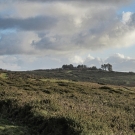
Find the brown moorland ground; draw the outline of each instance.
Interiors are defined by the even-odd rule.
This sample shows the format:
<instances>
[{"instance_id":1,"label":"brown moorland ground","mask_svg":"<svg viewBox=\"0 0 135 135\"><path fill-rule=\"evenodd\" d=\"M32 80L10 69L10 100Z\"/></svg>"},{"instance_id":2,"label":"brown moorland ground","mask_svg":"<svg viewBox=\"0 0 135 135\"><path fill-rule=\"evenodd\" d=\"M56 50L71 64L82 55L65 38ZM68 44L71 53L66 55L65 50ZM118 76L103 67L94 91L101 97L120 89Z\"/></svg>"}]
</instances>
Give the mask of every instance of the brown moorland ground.
<instances>
[{"instance_id":1,"label":"brown moorland ground","mask_svg":"<svg viewBox=\"0 0 135 135\"><path fill-rule=\"evenodd\" d=\"M66 72L61 79L58 74L62 74L57 71L53 77L54 71L49 75L48 71L14 72L5 71L1 71L0 76L0 135L20 135L135 135L135 87L129 87L128 84L133 85L134 75L135 74L125 73L128 76L124 76L124 73L120 74L120 73L113 75L113 73L109 73L104 73L104 75L99 74L95 71L95 81L93 77L93 81L84 79L85 77L82 71L79 71L79 77L83 77L75 80L73 76L71 80L67 75L67 70L65 71L59 71L62 72ZM115 77L118 76L116 79L124 77L123 79L119 79L119 86L113 84L112 78ZM102 82L99 78L109 78L109 74L111 74L111 79ZM128 81L127 84L122 85L123 81ZM94 75L91 71L90 79ZM70 71L69 73L75 74L74 71Z\"/></svg>"}]
</instances>

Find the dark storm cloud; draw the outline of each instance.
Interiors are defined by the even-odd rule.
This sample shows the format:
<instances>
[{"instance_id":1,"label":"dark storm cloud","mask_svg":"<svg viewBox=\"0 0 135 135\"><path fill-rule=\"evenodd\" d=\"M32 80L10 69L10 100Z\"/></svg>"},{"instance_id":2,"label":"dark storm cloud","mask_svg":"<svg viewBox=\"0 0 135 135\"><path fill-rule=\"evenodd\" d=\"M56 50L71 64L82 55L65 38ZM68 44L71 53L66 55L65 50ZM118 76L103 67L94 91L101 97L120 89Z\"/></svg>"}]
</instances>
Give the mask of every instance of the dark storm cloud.
<instances>
[{"instance_id":1,"label":"dark storm cloud","mask_svg":"<svg viewBox=\"0 0 135 135\"><path fill-rule=\"evenodd\" d=\"M57 22L57 19L55 17L51 18L53 17L43 16L45 17L41 16L40 17L30 18L23 19L13 18L0 18L0 29L10 29L14 28L24 30L32 31L45 30L49 29L54 27Z\"/></svg>"}]
</instances>

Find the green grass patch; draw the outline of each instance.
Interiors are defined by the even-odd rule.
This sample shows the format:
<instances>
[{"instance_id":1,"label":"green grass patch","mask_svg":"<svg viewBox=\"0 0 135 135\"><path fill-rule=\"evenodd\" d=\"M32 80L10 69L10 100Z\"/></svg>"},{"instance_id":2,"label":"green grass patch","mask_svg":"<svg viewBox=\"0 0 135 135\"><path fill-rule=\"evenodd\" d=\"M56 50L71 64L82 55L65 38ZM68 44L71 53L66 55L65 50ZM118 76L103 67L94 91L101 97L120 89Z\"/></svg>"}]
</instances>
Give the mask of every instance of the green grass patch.
<instances>
[{"instance_id":1,"label":"green grass patch","mask_svg":"<svg viewBox=\"0 0 135 135\"><path fill-rule=\"evenodd\" d=\"M5 79L7 79L8 78L7 73L0 73L0 78Z\"/></svg>"},{"instance_id":2,"label":"green grass patch","mask_svg":"<svg viewBox=\"0 0 135 135\"><path fill-rule=\"evenodd\" d=\"M71 82L73 81L66 80L62 79L64 80L60 79L41 79L39 80L43 81L47 82L45 81L54 82Z\"/></svg>"},{"instance_id":3,"label":"green grass patch","mask_svg":"<svg viewBox=\"0 0 135 135\"><path fill-rule=\"evenodd\" d=\"M73 71L69 70L65 73L73 73L71 72Z\"/></svg>"}]
</instances>

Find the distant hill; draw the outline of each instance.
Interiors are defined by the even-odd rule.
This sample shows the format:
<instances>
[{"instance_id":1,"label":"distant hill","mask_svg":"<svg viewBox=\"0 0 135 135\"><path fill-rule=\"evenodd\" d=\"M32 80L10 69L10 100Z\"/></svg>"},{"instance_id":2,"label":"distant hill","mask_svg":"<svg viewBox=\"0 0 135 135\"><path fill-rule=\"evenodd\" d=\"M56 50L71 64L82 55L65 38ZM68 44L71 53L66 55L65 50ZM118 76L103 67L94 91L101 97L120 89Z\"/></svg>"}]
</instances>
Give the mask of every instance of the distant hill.
<instances>
[{"instance_id":1,"label":"distant hill","mask_svg":"<svg viewBox=\"0 0 135 135\"><path fill-rule=\"evenodd\" d=\"M46 79L50 78L59 79L64 79L74 81L92 82L105 84L109 84L118 85L134 87L135 85L135 73L131 72L118 72L112 71L110 72L102 70L98 70L84 69L75 69L71 70L67 69L63 69L59 68L60 69L50 69L46 70L40 69L32 71L14 72L9 72L7 71L8 76L12 78L14 75L19 77L20 76L25 78L30 77L32 77L34 79L41 79L45 78Z\"/></svg>"}]
</instances>

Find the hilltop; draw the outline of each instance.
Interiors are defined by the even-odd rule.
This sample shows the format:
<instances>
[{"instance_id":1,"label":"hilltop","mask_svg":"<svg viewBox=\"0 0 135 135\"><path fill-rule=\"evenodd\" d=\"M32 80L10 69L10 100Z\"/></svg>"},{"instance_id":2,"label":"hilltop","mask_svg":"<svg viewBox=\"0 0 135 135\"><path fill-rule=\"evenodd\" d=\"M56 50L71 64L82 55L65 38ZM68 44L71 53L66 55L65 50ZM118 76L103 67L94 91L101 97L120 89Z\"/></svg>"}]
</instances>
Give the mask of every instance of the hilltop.
<instances>
[{"instance_id":1,"label":"hilltop","mask_svg":"<svg viewBox=\"0 0 135 135\"><path fill-rule=\"evenodd\" d=\"M53 69L43 70L41 69L32 71L18 72L9 72L9 77L11 73L11 76L15 74L15 75L19 76L20 75L24 77L24 78L29 77L35 79L55 79L68 80L78 82L78 81L85 82L91 82L103 84L109 84L116 85L127 86L134 87L135 85L135 73L131 72L122 72L110 71L112 72L102 70L100 69L93 69L89 68L79 69L65 69L59 68L57 69Z\"/></svg>"}]
</instances>

